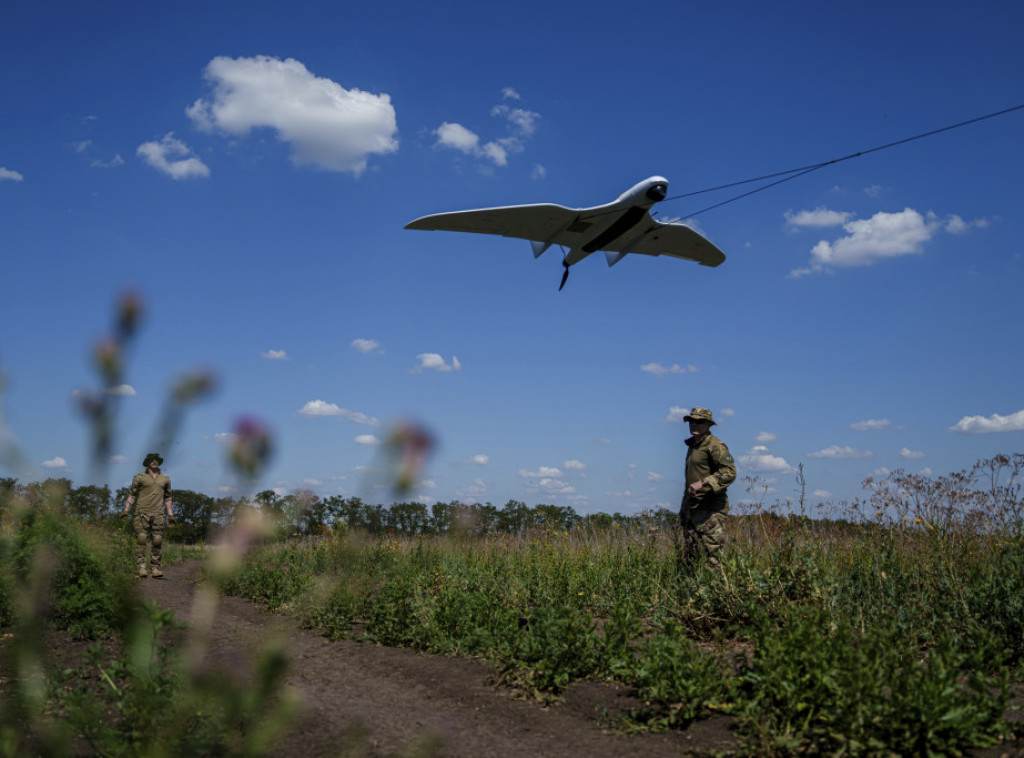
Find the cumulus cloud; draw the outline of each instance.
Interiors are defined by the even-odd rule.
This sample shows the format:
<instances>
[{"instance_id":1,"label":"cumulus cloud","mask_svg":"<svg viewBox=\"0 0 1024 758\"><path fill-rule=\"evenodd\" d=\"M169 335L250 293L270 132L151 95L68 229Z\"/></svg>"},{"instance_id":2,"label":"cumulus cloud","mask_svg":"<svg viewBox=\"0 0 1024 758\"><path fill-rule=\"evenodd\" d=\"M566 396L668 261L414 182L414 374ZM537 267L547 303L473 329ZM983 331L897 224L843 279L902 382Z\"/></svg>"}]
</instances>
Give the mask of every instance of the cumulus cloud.
<instances>
[{"instance_id":1,"label":"cumulus cloud","mask_svg":"<svg viewBox=\"0 0 1024 758\"><path fill-rule=\"evenodd\" d=\"M377 427L381 425L379 420L375 418L362 413L339 407L338 405L317 399L306 403L298 412L302 416L310 417L333 416L345 418L355 423Z\"/></svg>"},{"instance_id":2,"label":"cumulus cloud","mask_svg":"<svg viewBox=\"0 0 1024 758\"><path fill-rule=\"evenodd\" d=\"M133 386L126 384L122 384L116 386L110 387L103 390L104 393L110 395L123 397L136 396L137 393Z\"/></svg>"},{"instance_id":3,"label":"cumulus cloud","mask_svg":"<svg viewBox=\"0 0 1024 758\"><path fill-rule=\"evenodd\" d=\"M42 461L40 465L44 468L52 470L68 470L68 465L66 460L60 456L55 456L54 458Z\"/></svg>"},{"instance_id":4,"label":"cumulus cloud","mask_svg":"<svg viewBox=\"0 0 1024 758\"><path fill-rule=\"evenodd\" d=\"M834 445L822 450L808 454L809 457L827 459L849 459L873 457L874 453L867 450L858 449L848 446L842 446Z\"/></svg>"},{"instance_id":5,"label":"cumulus cloud","mask_svg":"<svg viewBox=\"0 0 1024 758\"><path fill-rule=\"evenodd\" d=\"M354 438L354 442L359 445L366 446L377 446L381 444L381 440L372 434L363 434L365 435L360 435Z\"/></svg>"},{"instance_id":6,"label":"cumulus cloud","mask_svg":"<svg viewBox=\"0 0 1024 758\"><path fill-rule=\"evenodd\" d=\"M376 351L381 353L385 352L380 347L380 343L371 339L357 338L350 343L350 346L359 352L364 354Z\"/></svg>"},{"instance_id":7,"label":"cumulus cloud","mask_svg":"<svg viewBox=\"0 0 1024 758\"><path fill-rule=\"evenodd\" d=\"M671 423L683 423L683 419L689 412L689 408L676 406L672 406L669 411L669 413L664 420Z\"/></svg>"},{"instance_id":8,"label":"cumulus cloud","mask_svg":"<svg viewBox=\"0 0 1024 758\"><path fill-rule=\"evenodd\" d=\"M809 268L791 270L790 277L796 277L829 269L870 265L886 259L922 253L924 243L930 240L941 229L941 224L932 213L927 218L914 209L907 208L897 213L878 212L869 219L848 221L842 225L847 235L832 242L821 240L812 249Z\"/></svg>"},{"instance_id":9,"label":"cumulus cloud","mask_svg":"<svg viewBox=\"0 0 1024 758\"><path fill-rule=\"evenodd\" d=\"M412 369L411 373L417 374L428 370L432 370L442 372L461 371L461 365L457 357L453 356L450 364L446 363L442 356L436 353L422 353L417 355L419 365Z\"/></svg>"},{"instance_id":10,"label":"cumulus cloud","mask_svg":"<svg viewBox=\"0 0 1024 758\"><path fill-rule=\"evenodd\" d=\"M574 459L563 462L563 467L567 470L573 470L582 471L587 469L587 465L579 460Z\"/></svg>"},{"instance_id":11,"label":"cumulus cloud","mask_svg":"<svg viewBox=\"0 0 1024 758\"><path fill-rule=\"evenodd\" d=\"M657 376L664 376L670 374L684 374L688 372L694 372L699 371L697 367L690 365L683 367L677 364L670 366L664 366L659 363L654 362L645 364L640 367L641 371L647 372Z\"/></svg>"},{"instance_id":12,"label":"cumulus cloud","mask_svg":"<svg viewBox=\"0 0 1024 758\"><path fill-rule=\"evenodd\" d=\"M807 227L818 228L837 226L847 223L854 214L850 212L834 211L820 206L813 211L805 210L797 212L787 211L784 215L788 226L794 228L803 228Z\"/></svg>"},{"instance_id":13,"label":"cumulus cloud","mask_svg":"<svg viewBox=\"0 0 1024 758\"><path fill-rule=\"evenodd\" d=\"M523 468L518 471L518 476L521 478L536 479L540 478L557 477L562 475L560 469L556 467L540 466L537 471L531 471L527 468Z\"/></svg>"},{"instance_id":14,"label":"cumulus cloud","mask_svg":"<svg viewBox=\"0 0 1024 758\"><path fill-rule=\"evenodd\" d=\"M473 465L487 465L489 462L489 456L485 454L477 454L470 457L463 461L463 463Z\"/></svg>"},{"instance_id":15,"label":"cumulus cloud","mask_svg":"<svg viewBox=\"0 0 1024 758\"><path fill-rule=\"evenodd\" d=\"M120 154L115 154L111 160L105 161L99 159L95 159L90 162L90 167L107 168L116 167L124 164L124 161Z\"/></svg>"},{"instance_id":16,"label":"cumulus cloud","mask_svg":"<svg viewBox=\"0 0 1024 758\"><path fill-rule=\"evenodd\" d=\"M24 179L23 175L16 171L8 169L4 167L0 167L0 181L8 180L20 182Z\"/></svg>"},{"instance_id":17,"label":"cumulus cloud","mask_svg":"<svg viewBox=\"0 0 1024 758\"><path fill-rule=\"evenodd\" d=\"M436 138L436 146L452 149L490 162L499 167L507 165L509 155L522 152L525 140L532 136L536 129L540 117L537 113L503 103L492 108L490 116L503 119L506 135L484 143L477 133L459 123L445 121L432 132ZM504 99L520 100L519 94L511 88L505 88L503 95ZM537 178L537 166L534 166L534 178Z\"/></svg>"},{"instance_id":18,"label":"cumulus cloud","mask_svg":"<svg viewBox=\"0 0 1024 758\"><path fill-rule=\"evenodd\" d=\"M164 136L162 140L143 143L137 149L137 155L149 165L176 180L209 176L210 170L184 143L173 136L173 131Z\"/></svg>"},{"instance_id":19,"label":"cumulus cloud","mask_svg":"<svg viewBox=\"0 0 1024 758\"><path fill-rule=\"evenodd\" d=\"M260 353L261 357L268 360L275 360L286 361L290 359L285 350L279 350L271 349Z\"/></svg>"},{"instance_id":20,"label":"cumulus cloud","mask_svg":"<svg viewBox=\"0 0 1024 758\"><path fill-rule=\"evenodd\" d=\"M792 472L793 468L784 458L771 454L769 448L763 445L756 445L748 452L739 456L737 462L742 469L762 473L778 474Z\"/></svg>"},{"instance_id":21,"label":"cumulus cloud","mask_svg":"<svg viewBox=\"0 0 1024 758\"><path fill-rule=\"evenodd\" d=\"M223 56L212 59L203 74L214 90L210 97L199 99L185 111L198 127L205 130L219 130L235 136L244 136L255 128L271 128L280 140L291 145L293 164L359 175L364 171L370 155L384 155L398 150L396 115L388 94L376 95L356 89L346 89L330 79L316 76L297 60L263 56L232 58Z\"/></svg>"},{"instance_id":22,"label":"cumulus cloud","mask_svg":"<svg viewBox=\"0 0 1024 758\"><path fill-rule=\"evenodd\" d=\"M773 433L765 432L760 432L756 438L755 437L755 442L762 444L766 444L774 441L777 439L777 435Z\"/></svg>"},{"instance_id":23,"label":"cumulus cloud","mask_svg":"<svg viewBox=\"0 0 1024 758\"><path fill-rule=\"evenodd\" d=\"M918 451L910 450L909 448L903 447L900 451L900 456L907 459L920 459L925 457L925 453Z\"/></svg>"},{"instance_id":24,"label":"cumulus cloud","mask_svg":"<svg viewBox=\"0 0 1024 758\"><path fill-rule=\"evenodd\" d=\"M880 430L892 426L892 423L887 419L868 419L868 420L857 422L850 425L850 428L854 430L863 431Z\"/></svg>"},{"instance_id":25,"label":"cumulus cloud","mask_svg":"<svg viewBox=\"0 0 1024 758\"><path fill-rule=\"evenodd\" d=\"M1024 409L1008 416L996 414L987 417L979 416L965 416L953 426L949 427L949 431L966 434L979 434L1024 431Z\"/></svg>"}]
</instances>

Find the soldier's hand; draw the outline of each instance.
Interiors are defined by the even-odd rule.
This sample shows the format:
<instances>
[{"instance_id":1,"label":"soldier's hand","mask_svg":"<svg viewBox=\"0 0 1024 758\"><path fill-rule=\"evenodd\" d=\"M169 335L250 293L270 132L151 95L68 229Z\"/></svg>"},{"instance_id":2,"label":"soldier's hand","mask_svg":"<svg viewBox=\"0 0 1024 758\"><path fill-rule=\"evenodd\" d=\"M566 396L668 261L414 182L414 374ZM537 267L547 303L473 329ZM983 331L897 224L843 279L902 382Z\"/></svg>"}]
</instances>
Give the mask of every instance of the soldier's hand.
<instances>
[{"instance_id":1,"label":"soldier's hand","mask_svg":"<svg viewBox=\"0 0 1024 758\"><path fill-rule=\"evenodd\" d=\"M168 524L173 526L177 524L177 520L175 516L173 514L169 514L168 517Z\"/></svg>"},{"instance_id":2,"label":"soldier's hand","mask_svg":"<svg viewBox=\"0 0 1024 758\"><path fill-rule=\"evenodd\" d=\"M122 511L120 515L120 519L126 520L130 518L130 512L128 511Z\"/></svg>"}]
</instances>

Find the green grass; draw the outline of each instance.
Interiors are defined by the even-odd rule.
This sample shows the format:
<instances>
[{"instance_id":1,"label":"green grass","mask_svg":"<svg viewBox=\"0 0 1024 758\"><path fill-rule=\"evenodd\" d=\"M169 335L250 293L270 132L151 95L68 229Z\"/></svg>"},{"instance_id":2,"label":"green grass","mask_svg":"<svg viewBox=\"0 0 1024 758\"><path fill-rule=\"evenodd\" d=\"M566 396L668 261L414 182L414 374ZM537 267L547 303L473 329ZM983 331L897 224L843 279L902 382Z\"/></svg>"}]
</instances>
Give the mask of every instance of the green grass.
<instances>
[{"instance_id":1,"label":"green grass","mask_svg":"<svg viewBox=\"0 0 1024 758\"><path fill-rule=\"evenodd\" d=\"M502 679L540 698L557 699L574 680L604 677L634 688L645 703L628 718L627 728L680 728L715 711L732 714L750 749L770 753L804 749L858 753L891 749L897 753L954 754L967 746L995 744L1011 731L1003 718L1020 660L1024 565L1021 541L997 534L949 535L944 540L901 526L833 524L751 518L733 521L734 547L724 555L725 571L678 567L667 536L615 528L603 533L546 531L523 537L362 539L355 535L278 544L252 551L225 589L297 616L332 637L355 636L367 642L490 659ZM741 648L754 651L745 657L732 654Z\"/></svg>"}]
</instances>

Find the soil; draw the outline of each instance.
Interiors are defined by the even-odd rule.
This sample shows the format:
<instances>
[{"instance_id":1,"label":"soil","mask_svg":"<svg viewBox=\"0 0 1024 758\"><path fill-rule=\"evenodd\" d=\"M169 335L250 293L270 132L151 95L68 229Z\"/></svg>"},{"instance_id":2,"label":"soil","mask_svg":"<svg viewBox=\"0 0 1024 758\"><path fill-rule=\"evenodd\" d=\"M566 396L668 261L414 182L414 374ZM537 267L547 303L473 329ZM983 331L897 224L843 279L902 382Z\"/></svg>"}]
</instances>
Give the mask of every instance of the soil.
<instances>
[{"instance_id":1,"label":"soil","mask_svg":"<svg viewBox=\"0 0 1024 758\"><path fill-rule=\"evenodd\" d=\"M259 652L272 640L282 641L290 659L286 686L301 697L299 715L270 755L312 758L319 756L524 756L610 758L729 754L739 746L728 717L716 716L693 725L689 730L626 735L610 728L614 715L639 706L629 690L599 682L582 682L570 686L561 704L551 706L519 698L510 689L494 683L492 667L482 661L422 654L411 650L375 646L352 640L331 641L287 618L270 614L251 602L233 596L220 599L209 642L208 665L224 668L243 679ZM139 580L141 594L187 623L191 618L201 564L195 560L164 568L165 578Z\"/></svg>"}]
</instances>

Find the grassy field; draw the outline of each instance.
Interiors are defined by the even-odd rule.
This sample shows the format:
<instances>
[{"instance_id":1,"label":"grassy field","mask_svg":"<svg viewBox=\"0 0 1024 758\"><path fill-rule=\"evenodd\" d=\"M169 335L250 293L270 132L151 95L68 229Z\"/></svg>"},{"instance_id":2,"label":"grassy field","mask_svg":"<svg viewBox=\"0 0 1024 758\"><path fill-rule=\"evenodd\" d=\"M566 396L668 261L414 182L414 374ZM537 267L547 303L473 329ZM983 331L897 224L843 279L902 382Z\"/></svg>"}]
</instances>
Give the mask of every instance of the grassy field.
<instances>
[{"instance_id":1,"label":"grassy field","mask_svg":"<svg viewBox=\"0 0 1024 758\"><path fill-rule=\"evenodd\" d=\"M1014 455L946 478L926 479L896 473L868 486L870 498L847 507L840 519L813 519L758 506L729 520L730 540L721 571L679 562L673 531L641 519L565 529L537 528L515 535L475 535L470 525L445 535L371 535L341 527L316 537L278 541L253 507L228 530L222 548L168 547L168 561L207 554L208 591L240 594L334 637L489 660L500 678L524 694L555 704L572 682L588 678L615 681L637 692L638 706L614 722L621 730L680 729L712 714L730 715L747 754L949 755L1018 738L1005 716L1021 689L1020 663L1024 650L1024 539L1017 473L1024 457ZM158 643L160 630L176 624L165 611L139 603L131 589L134 562L130 537L123 522L80 523L52 502L28 506L11 501L3 507L0 534L0 755L65 755L86 752L109 755L260 755L274 733L287 728L288 713L274 695L287 665L280 657L263 661L252 690L224 689L191 672ZM54 634L85 647L86 662L53 666L44 648Z\"/></svg>"},{"instance_id":2,"label":"grassy field","mask_svg":"<svg viewBox=\"0 0 1024 758\"><path fill-rule=\"evenodd\" d=\"M1024 651L1024 543L1012 520L933 507L926 517L904 508L855 520L825 521L760 513L731 520L732 542L721 571L679 565L671 533L614 526L608 530L536 531L526 536L367 538L355 533L269 545L253 550L227 583L226 589L297 617L330 635L439 653L487 657L506 681L536 696L554 700L573 681L589 677L609 678L636 688L644 705L619 724L623 728L681 728L713 712L733 714L749 749L757 754L809 750L816 753L953 754L966 747L996 744L1011 732L1003 720Z\"/></svg>"}]
</instances>

